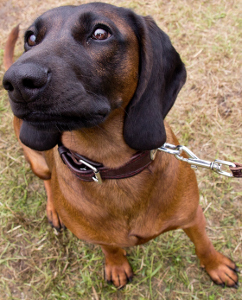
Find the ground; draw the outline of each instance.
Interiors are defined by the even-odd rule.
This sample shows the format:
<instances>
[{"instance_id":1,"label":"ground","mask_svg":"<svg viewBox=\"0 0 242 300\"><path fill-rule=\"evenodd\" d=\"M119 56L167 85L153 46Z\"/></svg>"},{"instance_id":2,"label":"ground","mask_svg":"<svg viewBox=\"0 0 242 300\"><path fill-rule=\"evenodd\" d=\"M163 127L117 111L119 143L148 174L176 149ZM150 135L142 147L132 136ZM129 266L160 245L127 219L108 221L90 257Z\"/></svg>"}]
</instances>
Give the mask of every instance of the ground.
<instances>
[{"instance_id":1,"label":"ground","mask_svg":"<svg viewBox=\"0 0 242 300\"><path fill-rule=\"evenodd\" d=\"M0 86L0 171L1 175L0 190L0 299L140 299L210 299L241 299L241 287L237 290L215 286L204 271L200 268L192 245L182 231L169 232L144 245L127 250L135 275L134 281L119 292L103 281L103 256L99 248L79 241L68 230L62 234L55 233L48 224L45 213L46 198L42 181L33 176L25 160L12 130L12 117L6 92ZM169 36L186 65L188 75L187 82L167 118L182 145L188 146L198 157L208 160L219 159L242 162L241 148L242 140L241 112L242 108L241 60L242 34L242 2L238 0L216 0L198 1L192 0L164 1L122 1L114 0L109 3L130 8L140 15L152 15L158 24ZM216 248L237 262L238 267L242 268L242 180L223 177L205 169L196 171L200 192L200 201L206 216L208 233ZM53 7L66 4L81 4L89 1L24 0L0 1L0 81L5 71L2 65L4 45L11 28L19 23L21 30L15 53L17 58L23 52L23 32L39 14Z\"/></svg>"}]
</instances>

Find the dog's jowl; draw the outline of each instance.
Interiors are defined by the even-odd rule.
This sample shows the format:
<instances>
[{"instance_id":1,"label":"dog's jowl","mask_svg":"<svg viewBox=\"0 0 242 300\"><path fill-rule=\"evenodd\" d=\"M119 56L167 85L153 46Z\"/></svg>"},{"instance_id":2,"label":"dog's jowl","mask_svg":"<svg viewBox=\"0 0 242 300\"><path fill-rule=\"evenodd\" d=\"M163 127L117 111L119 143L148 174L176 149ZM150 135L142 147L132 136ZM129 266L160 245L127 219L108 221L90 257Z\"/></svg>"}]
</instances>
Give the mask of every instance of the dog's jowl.
<instances>
[{"instance_id":1,"label":"dog's jowl","mask_svg":"<svg viewBox=\"0 0 242 300\"><path fill-rule=\"evenodd\" d=\"M168 154L159 152L154 158L150 156L150 150L158 148L166 142L178 145L177 139L164 119L174 103L178 94L186 79L185 67L166 34L159 28L151 17L142 17L130 10L102 3L91 3L79 6L65 6L48 11L41 16L27 29L24 39L25 52L15 63L11 65L14 42L17 36L17 28L11 34L6 46L5 64L8 69L2 82L9 95L11 107L14 115L14 128L27 160L35 174L44 180L47 196L47 214L49 222L58 230L65 226L80 239L100 245L105 256L105 278L119 288L132 279L133 273L125 254L123 248L142 244L169 230L182 228L195 245L197 255L202 265L215 283L237 288L238 277L235 263L215 250L205 231L205 219L199 203L199 195L195 175L190 166Z\"/></svg>"}]
</instances>

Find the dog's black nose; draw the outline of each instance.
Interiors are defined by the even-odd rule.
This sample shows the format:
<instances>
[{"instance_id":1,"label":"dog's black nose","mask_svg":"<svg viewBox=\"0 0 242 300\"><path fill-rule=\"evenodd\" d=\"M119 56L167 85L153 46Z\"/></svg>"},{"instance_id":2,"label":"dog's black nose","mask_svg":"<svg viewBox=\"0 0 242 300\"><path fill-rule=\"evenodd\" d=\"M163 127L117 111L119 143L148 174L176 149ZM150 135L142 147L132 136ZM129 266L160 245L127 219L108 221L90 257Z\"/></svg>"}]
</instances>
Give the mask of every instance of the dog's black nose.
<instances>
[{"instance_id":1,"label":"dog's black nose","mask_svg":"<svg viewBox=\"0 0 242 300\"><path fill-rule=\"evenodd\" d=\"M27 101L25 102L33 101L39 94L39 93L43 92L47 85L51 77L51 73L49 69L40 66L32 63L25 63L23 64L19 64L11 66L9 70L5 74L3 80L3 85L5 89L9 92L9 95L12 101L17 102Z\"/></svg>"}]
</instances>

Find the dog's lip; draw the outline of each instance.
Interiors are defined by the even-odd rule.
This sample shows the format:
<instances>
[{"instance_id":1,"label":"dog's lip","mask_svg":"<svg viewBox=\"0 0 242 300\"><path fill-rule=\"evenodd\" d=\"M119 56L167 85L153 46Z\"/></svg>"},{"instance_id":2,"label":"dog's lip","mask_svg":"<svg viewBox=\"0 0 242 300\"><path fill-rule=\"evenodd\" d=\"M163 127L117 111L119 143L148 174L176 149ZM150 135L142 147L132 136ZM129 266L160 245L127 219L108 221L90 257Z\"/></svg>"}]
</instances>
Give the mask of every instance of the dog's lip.
<instances>
[{"instance_id":1,"label":"dog's lip","mask_svg":"<svg viewBox=\"0 0 242 300\"><path fill-rule=\"evenodd\" d=\"M71 121L78 120L85 117L81 116L75 116L60 114L61 115L45 113L41 112L32 112L28 114L23 118L23 119L29 122L46 122L59 121L61 122L70 120L68 121ZM94 114L92 112L92 116L97 117L101 117L105 118L107 114L105 113L100 113L98 112Z\"/></svg>"},{"instance_id":2,"label":"dog's lip","mask_svg":"<svg viewBox=\"0 0 242 300\"><path fill-rule=\"evenodd\" d=\"M28 114L23 118L23 119L29 122L34 123L44 122L63 121L63 119L69 119L72 117L69 117L61 115L50 114L39 112L32 112Z\"/></svg>"},{"instance_id":3,"label":"dog's lip","mask_svg":"<svg viewBox=\"0 0 242 300\"><path fill-rule=\"evenodd\" d=\"M108 114L104 113L100 113L92 114L91 117L79 116L64 115L62 114L60 115L50 114L39 112L31 112L23 117L22 119L37 128L43 128L46 130L50 130L50 132L53 128L66 129L70 130L74 128L84 127L88 127L96 125L103 122Z\"/></svg>"}]
</instances>

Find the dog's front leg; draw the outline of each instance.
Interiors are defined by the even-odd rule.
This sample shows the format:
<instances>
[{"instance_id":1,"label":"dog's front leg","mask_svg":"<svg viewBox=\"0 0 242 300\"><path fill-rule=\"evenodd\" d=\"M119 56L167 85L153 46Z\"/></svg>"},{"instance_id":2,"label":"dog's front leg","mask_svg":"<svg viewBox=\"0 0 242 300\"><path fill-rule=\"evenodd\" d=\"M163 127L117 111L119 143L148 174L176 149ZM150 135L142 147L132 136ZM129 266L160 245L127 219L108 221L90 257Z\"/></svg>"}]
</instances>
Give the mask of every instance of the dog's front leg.
<instances>
[{"instance_id":1,"label":"dog's front leg","mask_svg":"<svg viewBox=\"0 0 242 300\"><path fill-rule=\"evenodd\" d=\"M213 281L215 283L219 285L238 288L238 276L237 274L238 270L234 262L225 256L215 250L205 231L205 226L206 224L204 215L201 207L199 205L195 219L189 227L183 229L188 236L194 244L196 249L196 253L200 261L201 265L207 272Z\"/></svg>"},{"instance_id":2,"label":"dog's front leg","mask_svg":"<svg viewBox=\"0 0 242 300\"><path fill-rule=\"evenodd\" d=\"M126 253L122 248L110 246L102 245L101 247L103 252L105 256L105 279L106 279L108 283L113 283L117 288L121 288L127 284L127 283L132 281L133 276L133 272L131 267L126 257Z\"/></svg>"},{"instance_id":3,"label":"dog's front leg","mask_svg":"<svg viewBox=\"0 0 242 300\"><path fill-rule=\"evenodd\" d=\"M65 226L61 220L54 206L53 199L51 184L51 179L47 180L44 180L44 183L47 196L47 202L46 211L48 220L52 227L53 227L58 231L60 231L62 228L65 229Z\"/></svg>"}]
</instances>

